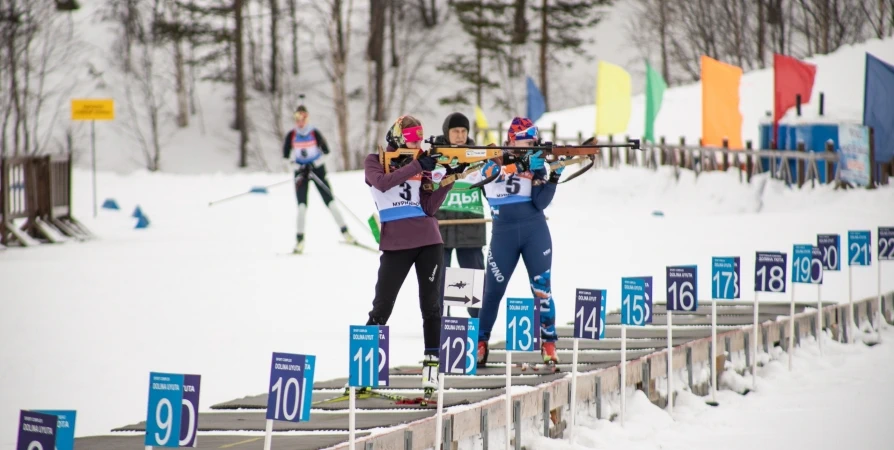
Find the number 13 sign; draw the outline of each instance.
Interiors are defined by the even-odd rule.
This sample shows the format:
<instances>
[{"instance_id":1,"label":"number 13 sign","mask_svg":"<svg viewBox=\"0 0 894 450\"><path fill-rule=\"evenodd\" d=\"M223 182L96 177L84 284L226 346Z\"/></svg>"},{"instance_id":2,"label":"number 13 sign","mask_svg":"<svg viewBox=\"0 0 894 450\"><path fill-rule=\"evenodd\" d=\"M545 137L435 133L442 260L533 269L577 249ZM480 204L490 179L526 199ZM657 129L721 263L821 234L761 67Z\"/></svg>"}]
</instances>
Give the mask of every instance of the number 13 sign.
<instances>
[{"instance_id":1,"label":"number 13 sign","mask_svg":"<svg viewBox=\"0 0 894 450\"><path fill-rule=\"evenodd\" d=\"M507 298L507 327L506 334L507 338L506 351L540 351L540 331L539 308L534 298Z\"/></svg>"},{"instance_id":2,"label":"number 13 sign","mask_svg":"<svg viewBox=\"0 0 894 450\"><path fill-rule=\"evenodd\" d=\"M151 372L150 381L146 431L144 445L148 446L171 447L194 447L198 422L198 415L200 380L200 375L192 375L161 373Z\"/></svg>"}]
</instances>

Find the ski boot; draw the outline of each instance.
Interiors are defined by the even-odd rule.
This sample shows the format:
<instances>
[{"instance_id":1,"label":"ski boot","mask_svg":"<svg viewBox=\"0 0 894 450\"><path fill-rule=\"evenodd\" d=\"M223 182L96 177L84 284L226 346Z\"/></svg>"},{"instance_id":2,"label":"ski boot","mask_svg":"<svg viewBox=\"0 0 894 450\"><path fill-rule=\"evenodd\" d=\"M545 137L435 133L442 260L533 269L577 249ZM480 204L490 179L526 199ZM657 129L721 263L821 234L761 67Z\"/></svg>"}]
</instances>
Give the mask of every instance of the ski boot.
<instances>
[{"instance_id":1,"label":"ski boot","mask_svg":"<svg viewBox=\"0 0 894 450\"><path fill-rule=\"evenodd\" d=\"M432 403L432 398L438 387L439 365L439 357L436 355L426 355L423 361L422 378L422 383L424 394L421 402L421 406L427 406Z\"/></svg>"},{"instance_id":2,"label":"ski boot","mask_svg":"<svg viewBox=\"0 0 894 450\"><path fill-rule=\"evenodd\" d=\"M351 244L353 245L357 244L357 242L355 238L351 235L346 226L341 231L344 239L347 244Z\"/></svg>"},{"instance_id":3,"label":"ski boot","mask_svg":"<svg viewBox=\"0 0 894 450\"><path fill-rule=\"evenodd\" d=\"M489 350L487 341L478 341L478 360L477 367L481 368L486 367Z\"/></svg>"},{"instance_id":4,"label":"ski boot","mask_svg":"<svg viewBox=\"0 0 894 450\"><path fill-rule=\"evenodd\" d=\"M557 364L559 363L559 359L556 352L555 342L542 342L541 352L544 361L544 365L552 372L557 372L558 370Z\"/></svg>"},{"instance_id":5,"label":"ski boot","mask_svg":"<svg viewBox=\"0 0 894 450\"><path fill-rule=\"evenodd\" d=\"M293 254L302 254L304 249L304 241L303 236L298 236L297 241L293 250Z\"/></svg>"}]
</instances>

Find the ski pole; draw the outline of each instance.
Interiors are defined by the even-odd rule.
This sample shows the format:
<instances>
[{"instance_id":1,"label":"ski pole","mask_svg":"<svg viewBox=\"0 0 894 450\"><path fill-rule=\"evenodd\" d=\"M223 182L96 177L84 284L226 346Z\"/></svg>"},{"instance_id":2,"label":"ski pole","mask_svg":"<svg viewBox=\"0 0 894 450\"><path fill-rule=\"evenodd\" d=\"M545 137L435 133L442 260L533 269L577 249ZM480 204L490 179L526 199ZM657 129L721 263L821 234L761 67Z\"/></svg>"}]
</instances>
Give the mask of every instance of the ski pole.
<instances>
[{"instance_id":1,"label":"ski pole","mask_svg":"<svg viewBox=\"0 0 894 450\"><path fill-rule=\"evenodd\" d=\"M327 193L331 197L345 208L351 216L355 218L360 224L367 225L367 222L363 221L348 208L348 206L332 193L332 192L313 171L307 173L312 177L316 184L318 188L324 189Z\"/></svg>"},{"instance_id":2,"label":"ski pole","mask_svg":"<svg viewBox=\"0 0 894 450\"><path fill-rule=\"evenodd\" d=\"M258 188L254 188L248 191L238 194L232 196L217 200L209 202L209 207L217 203L219 203L233 199L256 192ZM270 188L290 182L295 181L294 179L286 180L262 187L264 189ZM301 181L299 179L296 184Z\"/></svg>"}]
</instances>

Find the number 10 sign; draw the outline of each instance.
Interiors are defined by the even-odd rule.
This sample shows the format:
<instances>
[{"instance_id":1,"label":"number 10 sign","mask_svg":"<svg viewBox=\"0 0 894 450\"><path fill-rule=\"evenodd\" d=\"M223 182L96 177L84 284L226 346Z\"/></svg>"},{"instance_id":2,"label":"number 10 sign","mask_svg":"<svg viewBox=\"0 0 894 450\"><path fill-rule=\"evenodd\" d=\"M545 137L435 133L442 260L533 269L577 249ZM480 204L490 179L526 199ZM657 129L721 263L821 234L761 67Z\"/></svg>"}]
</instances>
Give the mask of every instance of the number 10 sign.
<instances>
[{"instance_id":1,"label":"number 10 sign","mask_svg":"<svg viewBox=\"0 0 894 450\"><path fill-rule=\"evenodd\" d=\"M198 415L200 380L200 375L192 375L161 373L151 372L150 378L149 396L146 431L144 445L148 446L171 447L194 447L195 443L198 424Z\"/></svg>"},{"instance_id":2,"label":"number 10 sign","mask_svg":"<svg viewBox=\"0 0 894 450\"><path fill-rule=\"evenodd\" d=\"M310 402L306 394L313 391L313 377L315 362L315 356L274 352L272 356L266 415L266 419L292 422L309 421L309 406Z\"/></svg>"}]
</instances>

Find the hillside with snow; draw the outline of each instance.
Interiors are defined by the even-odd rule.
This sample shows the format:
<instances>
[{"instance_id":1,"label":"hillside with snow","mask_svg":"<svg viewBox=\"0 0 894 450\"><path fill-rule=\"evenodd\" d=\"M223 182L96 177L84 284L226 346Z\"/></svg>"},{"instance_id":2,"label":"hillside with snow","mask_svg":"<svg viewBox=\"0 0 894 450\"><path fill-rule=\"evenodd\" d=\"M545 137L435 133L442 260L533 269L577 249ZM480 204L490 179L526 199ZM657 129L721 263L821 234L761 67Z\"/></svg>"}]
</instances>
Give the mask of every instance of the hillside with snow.
<instances>
[{"instance_id":1,"label":"hillside with snow","mask_svg":"<svg viewBox=\"0 0 894 450\"><path fill-rule=\"evenodd\" d=\"M894 64L894 36L884 39L873 39L857 45L845 46L830 54L803 59L816 65L817 69L810 104L802 105L802 119L816 118L818 114L819 92L824 94L824 110L826 119L862 123L866 52L882 60ZM701 82L667 89L663 97L663 102L655 123L655 136L665 136L669 142L677 142L683 136L689 144L696 145L701 135ZM742 131L742 141L752 140L756 146L759 141L759 125L773 109L773 68L764 69L743 73L739 90L740 100L739 110L743 116ZM560 111L549 112L537 121L537 126L550 129L556 123L558 134L562 138L575 138L579 132L588 137L594 132L597 111L594 103ZM632 137L643 136L645 123L645 94L633 95L630 121L627 134ZM792 120L795 115L794 107L782 120Z\"/></svg>"}]
</instances>

